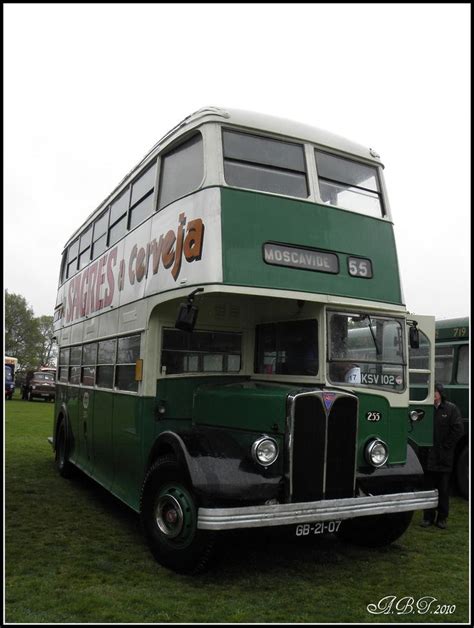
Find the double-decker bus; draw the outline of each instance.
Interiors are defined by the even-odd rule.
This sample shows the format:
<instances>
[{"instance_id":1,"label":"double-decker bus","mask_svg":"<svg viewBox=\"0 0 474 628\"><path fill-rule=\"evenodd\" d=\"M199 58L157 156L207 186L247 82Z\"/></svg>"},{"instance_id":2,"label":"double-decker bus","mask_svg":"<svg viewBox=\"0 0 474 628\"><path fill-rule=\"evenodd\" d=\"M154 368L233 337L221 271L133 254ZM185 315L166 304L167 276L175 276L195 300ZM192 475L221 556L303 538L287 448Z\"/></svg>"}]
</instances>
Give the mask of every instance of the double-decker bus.
<instances>
[{"instance_id":1,"label":"double-decker bus","mask_svg":"<svg viewBox=\"0 0 474 628\"><path fill-rule=\"evenodd\" d=\"M65 477L77 466L138 513L151 551L160 563L179 572L196 572L203 568L223 530L281 526L299 538L333 531L347 541L368 546L387 545L402 536L415 510L436 506L438 492L424 490L422 468L408 441L409 427L424 423L432 427L434 318L409 315L403 300L392 221L380 159L375 151L306 125L250 112L207 108L190 115L164 137L68 239L62 255L55 322L59 353L53 443L58 471ZM419 371L428 383L425 397L409 403L408 344L415 346L421 331L428 340L428 358Z\"/></svg>"}]
</instances>

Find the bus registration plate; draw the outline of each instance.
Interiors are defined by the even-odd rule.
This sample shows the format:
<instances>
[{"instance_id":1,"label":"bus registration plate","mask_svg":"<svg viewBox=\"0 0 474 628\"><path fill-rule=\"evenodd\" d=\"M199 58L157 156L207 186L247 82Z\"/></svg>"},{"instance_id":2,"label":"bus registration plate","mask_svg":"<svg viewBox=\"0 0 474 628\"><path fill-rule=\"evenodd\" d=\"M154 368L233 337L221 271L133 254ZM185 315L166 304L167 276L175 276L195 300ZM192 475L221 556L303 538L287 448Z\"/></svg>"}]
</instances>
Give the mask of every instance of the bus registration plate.
<instances>
[{"instance_id":1,"label":"bus registration plate","mask_svg":"<svg viewBox=\"0 0 474 628\"><path fill-rule=\"evenodd\" d=\"M341 522L339 519L334 521L328 521L312 523L300 524L296 525L295 531L296 537L337 532L340 526Z\"/></svg>"}]
</instances>

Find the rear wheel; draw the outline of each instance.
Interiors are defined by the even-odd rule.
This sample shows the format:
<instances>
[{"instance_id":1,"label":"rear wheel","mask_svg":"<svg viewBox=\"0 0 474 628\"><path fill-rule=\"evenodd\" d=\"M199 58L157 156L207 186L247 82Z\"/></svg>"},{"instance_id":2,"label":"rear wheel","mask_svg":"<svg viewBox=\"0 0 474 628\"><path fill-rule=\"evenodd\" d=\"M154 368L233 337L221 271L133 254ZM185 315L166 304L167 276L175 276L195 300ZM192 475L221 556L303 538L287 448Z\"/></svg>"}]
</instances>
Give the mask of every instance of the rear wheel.
<instances>
[{"instance_id":1,"label":"rear wheel","mask_svg":"<svg viewBox=\"0 0 474 628\"><path fill-rule=\"evenodd\" d=\"M69 462L69 444L66 431L65 421L62 419L58 429L56 443L55 463L60 475L65 478L69 478L73 475L74 469L73 465Z\"/></svg>"},{"instance_id":2,"label":"rear wheel","mask_svg":"<svg viewBox=\"0 0 474 628\"><path fill-rule=\"evenodd\" d=\"M343 521L337 534L342 540L359 546L368 547L380 547L388 545L400 538L408 528L414 513L410 510L409 512L391 513L384 515L379 515L360 517L354 519Z\"/></svg>"},{"instance_id":3,"label":"rear wheel","mask_svg":"<svg viewBox=\"0 0 474 628\"><path fill-rule=\"evenodd\" d=\"M141 502L141 520L145 536L152 553L157 561L164 566L180 573L198 573L204 569L211 555L214 543L214 533L197 529L197 504L185 475L174 458L164 457L157 460L149 470L144 483Z\"/></svg>"}]
</instances>

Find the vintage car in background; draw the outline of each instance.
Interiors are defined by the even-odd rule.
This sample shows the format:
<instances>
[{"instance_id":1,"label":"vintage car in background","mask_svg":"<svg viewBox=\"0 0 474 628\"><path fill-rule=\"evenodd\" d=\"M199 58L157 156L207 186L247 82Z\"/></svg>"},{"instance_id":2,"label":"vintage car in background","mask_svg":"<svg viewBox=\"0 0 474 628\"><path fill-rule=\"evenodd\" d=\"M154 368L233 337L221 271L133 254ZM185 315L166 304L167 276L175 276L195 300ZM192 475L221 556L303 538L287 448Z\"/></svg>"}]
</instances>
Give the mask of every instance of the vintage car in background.
<instances>
[{"instance_id":1,"label":"vintage car in background","mask_svg":"<svg viewBox=\"0 0 474 628\"><path fill-rule=\"evenodd\" d=\"M41 370L28 373L24 384L22 398L30 401L36 398L42 398L49 401L55 401L56 391L55 373L49 370Z\"/></svg>"}]
</instances>

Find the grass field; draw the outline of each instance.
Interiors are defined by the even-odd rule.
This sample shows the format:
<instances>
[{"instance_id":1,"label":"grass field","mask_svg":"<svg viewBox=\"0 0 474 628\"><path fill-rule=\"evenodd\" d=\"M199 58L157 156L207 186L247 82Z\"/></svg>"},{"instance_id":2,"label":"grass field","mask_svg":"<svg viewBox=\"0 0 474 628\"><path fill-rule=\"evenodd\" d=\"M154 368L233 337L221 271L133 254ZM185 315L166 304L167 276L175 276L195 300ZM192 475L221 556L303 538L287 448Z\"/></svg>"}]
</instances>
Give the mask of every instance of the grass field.
<instances>
[{"instance_id":1,"label":"grass field","mask_svg":"<svg viewBox=\"0 0 474 628\"><path fill-rule=\"evenodd\" d=\"M5 603L5 621L9 623L238 623L469 623L468 563L469 541L468 503L457 496L452 498L448 530L420 528L421 513L417 512L408 531L396 544L384 549L368 550L344 545L333 536L316 537L313 543L280 541L263 532L228 534L209 571L197 577L180 576L163 568L154 561L142 539L138 516L81 473L74 480L64 480L57 475L47 437L51 435L54 405L43 401L27 402L16 398L6 403ZM371 614L366 608L389 596L394 597L390 614Z\"/></svg>"}]
</instances>

